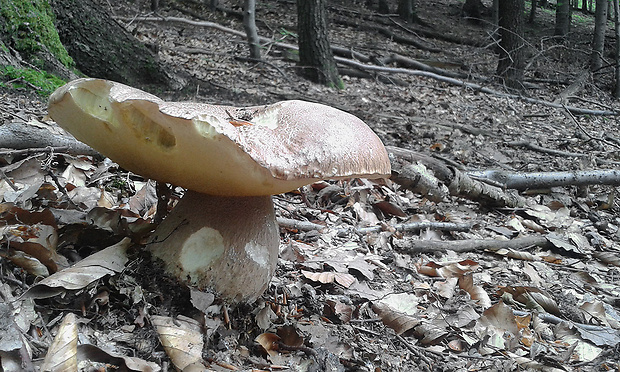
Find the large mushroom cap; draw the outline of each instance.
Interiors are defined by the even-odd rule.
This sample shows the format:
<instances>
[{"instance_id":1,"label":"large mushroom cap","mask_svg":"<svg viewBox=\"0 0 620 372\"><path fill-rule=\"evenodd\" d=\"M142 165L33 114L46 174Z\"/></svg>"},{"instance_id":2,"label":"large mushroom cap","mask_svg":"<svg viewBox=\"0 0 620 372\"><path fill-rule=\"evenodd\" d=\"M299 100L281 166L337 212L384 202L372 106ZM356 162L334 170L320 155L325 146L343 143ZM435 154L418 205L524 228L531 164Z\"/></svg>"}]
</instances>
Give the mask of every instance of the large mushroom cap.
<instances>
[{"instance_id":1,"label":"large mushroom cap","mask_svg":"<svg viewBox=\"0 0 620 372\"><path fill-rule=\"evenodd\" d=\"M234 196L250 196L279 194L319 180L358 177L375 178L390 176L390 165L387 153L381 141L364 122L352 115L329 106L296 100L279 102L272 105L240 108L187 102L165 102L156 96L122 84L98 79L78 79L65 85L52 94L49 101L49 115L64 129L129 170L147 177L211 195Z\"/></svg>"}]
</instances>

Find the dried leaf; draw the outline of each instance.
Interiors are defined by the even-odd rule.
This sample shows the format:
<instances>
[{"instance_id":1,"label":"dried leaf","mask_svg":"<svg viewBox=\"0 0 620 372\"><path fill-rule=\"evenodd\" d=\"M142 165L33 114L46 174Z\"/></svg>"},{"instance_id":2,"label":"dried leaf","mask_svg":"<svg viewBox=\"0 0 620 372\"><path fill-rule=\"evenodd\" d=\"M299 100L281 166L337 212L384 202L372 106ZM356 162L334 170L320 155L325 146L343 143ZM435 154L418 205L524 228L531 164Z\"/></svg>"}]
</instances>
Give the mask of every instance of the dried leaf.
<instances>
[{"instance_id":1,"label":"dried leaf","mask_svg":"<svg viewBox=\"0 0 620 372\"><path fill-rule=\"evenodd\" d=\"M405 218L407 217L407 214L398 206L390 202L383 200L384 201L379 201L373 204L373 206L377 207L383 213L387 215L390 215Z\"/></svg>"},{"instance_id":2,"label":"dried leaf","mask_svg":"<svg viewBox=\"0 0 620 372\"><path fill-rule=\"evenodd\" d=\"M482 355L502 350L513 350L518 344L519 329L511 308L501 301L485 310L475 327L475 330L480 339L487 341L483 344L481 344L480 351Z\"/></svg>"},{"instance_id":3,"label":"dried leaf","mask_svg":"<svg viewBox=\"0 0 620 372\"><path fill-rule=\"evenodd\" d=\"M418 267L418 272L422 274L435 277L439 276L445 278L455 277L459 277L469 272L476 270L479 266L477 262L470 260L463 260L463 261L447 264L438 264L434 262L430 262L425 265Z\"/></svg>"},{"instance_id":4,"label":"dried leaf","mask_svg":"<svg viewBox=\"0 0 620 372\"><path fill-rule=\"evenodd\" d=\"M202 352L204 343L200 325L196 320L182 316L180 316L175 319L170 317L158 316L152 316L151 321L155 327L162 345L167 354L174 365L178 370L182 370L191 365L202 362Z\"/></svg>"},{"instance_id":5,"label":"dried leaf","mask_svg":"<svg viewBox=\"0 0 620 372\"><path fill-rule=\"evenodd\" d=\"M277 330L277 334L280 338L280 342L285 345L292 347L299 347L303 346L304 339L293 326L289 325L285 325L278 328Z\"/></svg>"},{"instance_id":6,"label":"dried leaf","mask_svg":"<svg viewBox=\"0 0 620 372\"><path fill-rule=\"evenodd\" d=\"M556 315L560 315L560 311L556 302L547 293L537 288L533 287L519 286L515 287L509 286L499 288L498 293L499 297L504 293L510 293L515 300L524 304L529 308L532 308L545 311Z\"/></svg>"},{"instance_id":7,"label":"dried leaf","mask_svg":"<svg viewBox=\"0 0 620 372\"><path fill-rule=\"evenodd\" d=\"M79 360L88 360L100 363L103 363L110 367L109 370L120 370L142 372L156 372L161 370L160 366L153 362L149 362L139 358L120 355L109 351L104 350L92 344L82 344L77 346L78 356Z\"/></svg>"},{"instance_id":8,"label":"dried leaf","mask_svg":"<svg viewBox=\"0 0 620 372\"><path fill-rule=\"evenodd\" d=\"M372 303L372 309L379 317L385 325L391 328L399 335L412 329L420 324L420 320L411 316L398 312L394 310L389 306L383 303Z\"/></svg>"},{"instance_id":9,"label":"dried leaf","mask_svg":"<svg viewBox=\"0 0 620 372\"><path fill-rule=\"evenodd\" d=\"M268 354L273 357L278 355L278 342L280 341L280 337L273 333L262 333L255 338L255 341L259 343Z\"/></svg>"},{"instance_id":10,"label":"dried leaf","mask_svg":"<svg viewBox=\"0 0 620 372\"><path fill-rule=\"evenodd\" d=\"M606 264L608 264L620 267L620 254L617 252L598 252L598 251L593 253L594 257L600 261Z\"/></svg>"},{"instance_id":11,"label":"dried leaf","mask_svg":"<svg viewBox=\"0 0 620 372\"><path fill-rule=\"evenodd\" d=\"M491 302L490 298L483 288L479 286L475 286L473 283L473 275L470 273L463 276L459 278L459 288L460 288L468 293L472 299L478 301L481 307L486 309L491 306Z\"/></svg>"},{"instance_id":12,"label":"dried leaf","mask_svg":"<svg viewBox=\"0 0 620 372\"><path fill-rule=\"evenodd\" d=\"M49 276L49 272L46 266L42 264L39 260L23 252L11 250L6 257L9 260L15 265L23 269L27 272L32 275L41 277L45 277ZM0 257L2 254L0 251Z\"/></svg>"},{"instance_id":13,"label":"dried leaf","mask_svg":"<svg viewBox=\"0 0 620 372\"><path fill-rule=\"evenodd\" d=\"M41 368L42 371L78 371L78 366L77 352L78 334L77 317L72 313L68 313L59 327L58 332L48 350Z\"/></svg>"},{"instance_id":14,"label":"dried leaf","mask_svg":"<svg viewBox=\"0 0 620 372\"><path fill-rule=\"evenodd\" d=\"M260 329L265 330L270 328L273 320L277 319L277 315L273 311L269 304L265 304L263 308L256 314L255 320Z\"/></svg>"},{"instance_id":15,"label":"dried leaf","mask_svg":"<svg viewBox=\"0 0 620 372\"><path fill-rule=\"evenodd\" d=\"M308 279L326 284L336 282L346 288L350 287L356 280L354 276L350 274L345 273L329 272L322 272L318 273L301 270L302 274Z\"/></svg>"},{"instance_id":16,"label":"dried leaf","mask_svg":"<svg viewBox=\"0 0 620 372\"><path fill-rule=\"evenodd\" d=\"M83 288L89 284L107 275L112 275L123 270L128 260L126 251L132 241L128 238L125 238L118 243L92 255L78 262L73 266L58 272L42 280L38 283L30 288L26 292L23 296L25 298L36 298L38 299L51 297L63 292L65 290L75 290Z\"/></svg>"}]
</instances>

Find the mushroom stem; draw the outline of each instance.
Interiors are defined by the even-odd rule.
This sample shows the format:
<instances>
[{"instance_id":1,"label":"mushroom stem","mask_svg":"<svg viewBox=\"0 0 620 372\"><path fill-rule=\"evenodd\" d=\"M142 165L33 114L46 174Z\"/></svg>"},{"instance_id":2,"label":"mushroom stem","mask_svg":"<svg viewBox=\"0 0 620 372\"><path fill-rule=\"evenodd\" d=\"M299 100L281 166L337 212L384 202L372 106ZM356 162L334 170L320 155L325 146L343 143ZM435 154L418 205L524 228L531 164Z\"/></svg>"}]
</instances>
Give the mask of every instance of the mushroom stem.
<instances>
[{"instance_id":1,"label":"mushroom stem","mask_svg":"<svg viewBox=\"0 0 620 372\"><path fill-rule=\"evenodd\" d=\"M279 247L279 232L276 221L271 196L243 197L222 197L188 191L178 204L157 228L150 239L149 248L152 254L163 261L166 271L183 281L202 289L213 290L225 300L236 303L253 301L264 292L275 271Z\"/></svg>"}]
</instances>

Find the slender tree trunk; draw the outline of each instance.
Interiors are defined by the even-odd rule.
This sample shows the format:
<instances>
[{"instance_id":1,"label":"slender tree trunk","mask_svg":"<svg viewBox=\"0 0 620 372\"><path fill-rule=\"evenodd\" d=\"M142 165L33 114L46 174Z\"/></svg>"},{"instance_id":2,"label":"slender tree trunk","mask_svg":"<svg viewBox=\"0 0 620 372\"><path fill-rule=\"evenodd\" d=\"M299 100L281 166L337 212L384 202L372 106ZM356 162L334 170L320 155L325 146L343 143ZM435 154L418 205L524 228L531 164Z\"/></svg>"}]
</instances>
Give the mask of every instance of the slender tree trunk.
<instances>
[{"instance_id":1,"label":"slender tree trunk","mask_svg":"<svg viewBox=\"0 0 620 372\"><path fill-rule=\"evenodd\" d=\"M260 59L261 57L259 39L256 26L255 19L255 10L256 0L244 0L243 25L246 32L247 37L249 46L250 53L250 57L256 59Z\"/></svg>"},{"instance_id":2,"label":"slender tree trunk","mask_svg":"<svg viewBox=\"0 0 620 372\"><path fill-rule=\"evenodd\" d=\"M343 88L343 83L339 76L335 61L332 54L328 38L327 29L327 24L324 0L297 0L298 22L298 36L300 64L303 68L302 72L308 79L334 87Z\"/></svg>"},{"instance_id":3,"label":"slender tree trunk","mask_svg":"<svg viewBox=\"0 0 620 372\"><path fill-rule=\"evenodd\" d=\"M595 25L592 46L592 50L590 62L590 69L594 72L599 70L602 66L602 57L604 49L605 34L607 17L608 3L609 0L596 0L595 17Z\"/></svg>"},{"instance_id":4,"label":"slender tree trunk","mask_svg":"<svg viewBox=\"0 0 620 372\"><path fill-rule=\"evenodd\" d=\"M531 0L531 5L530 12L529 16L528 23L532 24L535 22L535 18L537 7L537 0Z\"/></svg>"},{"instance_id":5,"label":"slender tree trunk","mask_svg":"<svg viewBox=\"0 0 620 372\"><path fill-rule=\"evenodd\" d=\"M499 48L499 57L497 73L508 88L516 90L523 90L522 84L524 71L524 51L522 19L524 4L524 0L499 0L499 33L501 38Z\"/></svg>"},{"instance_id":6,"label":"slender tree trunk","mask_svg":"<svg viewBox=\"0 0 620 372\"><path fill-rule=\"evenodd\" d=\"M567 36L570 26L570 0L558 0L556 7L556 14L555 35L563 37Z\"/></svg>"},{"instance_id":7,"label":"slender tree trunk","mask_svg":"<svg viewBox=\"0 0 620 372\"><path fill-rule=\"evenodd\" d=\"M581 5L581 10L583 13L587 13L588 9L587 11L587 0L582 0Z\"/></svg>"},{"instance_id":8,"label":"slender tree trunk","mask_svg":"<svg viewBox=\"0 0 620 372\"><path fill-rule=\"evenodd\" d=\"M614 14L615 36L616 36L615 49L615 59L616 57L615 66L615 85L613 94L615 98L620 98L620 20L619 13L620 9L619 0L613 0Z\"/></svg>"}]
</instances>

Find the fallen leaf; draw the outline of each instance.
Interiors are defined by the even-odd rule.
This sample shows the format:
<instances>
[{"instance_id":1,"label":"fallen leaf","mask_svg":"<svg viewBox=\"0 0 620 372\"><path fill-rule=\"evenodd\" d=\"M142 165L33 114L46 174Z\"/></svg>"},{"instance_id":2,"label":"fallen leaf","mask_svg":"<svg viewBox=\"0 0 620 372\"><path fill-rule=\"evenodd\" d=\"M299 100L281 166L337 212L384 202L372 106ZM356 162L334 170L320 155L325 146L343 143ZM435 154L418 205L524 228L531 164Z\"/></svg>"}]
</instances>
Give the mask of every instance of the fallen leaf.
<instances>
[{"instance_id":1,"label":"fallen leaf","mask_svg":"<svg viewBox=\"0 0 620 372\"><path fill-rule=\"evenodd\" d=\"M83 288L89 284L107 275L112 275L123 270L128 260L126 252L131 242L130 238L125 238L118 243L94 254L78 262L74 265L66 269L60 271L42 280L35 285L31 287L24 293L23 298L34 298L39 299L51 297L61 293L67 290L75 290Z\"/></svg>"},{"instance_id":2,"label":"fallen leaf","mask_svg":"<svg viewBox=\"0 0 620 372\"><path fill-rule=\"evenodd\" d=\"M161 343L172 363L178 370L183 370L189 366L198 365L202 363L202 352L204 343L200 325L198 322L190 318L181 315L174 319L172 317L156 316L151 316L151 321L157 332Z\"/></svg>"},{"instance_id":3,"label":"fallen leaf","mask_svg":"<svg viewBox=\"0 0 620 372\"><path fill-rule=\"evenodd\" d=\"M41 368L42 371L78 371L78 366L77 352L78 334L77 317L72 313L68 313L64 318L52 343L47 352Z\"/></svg>"}]
</instances>

